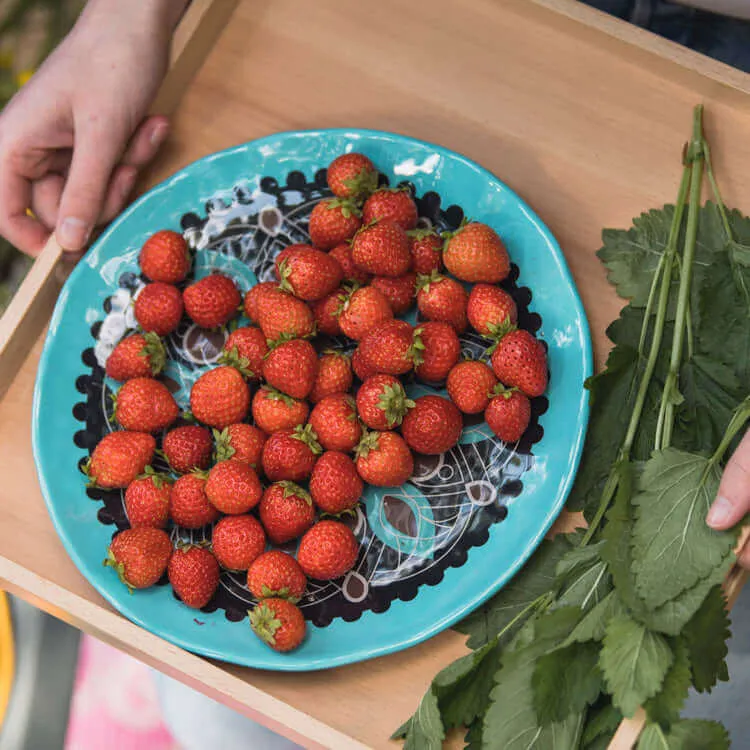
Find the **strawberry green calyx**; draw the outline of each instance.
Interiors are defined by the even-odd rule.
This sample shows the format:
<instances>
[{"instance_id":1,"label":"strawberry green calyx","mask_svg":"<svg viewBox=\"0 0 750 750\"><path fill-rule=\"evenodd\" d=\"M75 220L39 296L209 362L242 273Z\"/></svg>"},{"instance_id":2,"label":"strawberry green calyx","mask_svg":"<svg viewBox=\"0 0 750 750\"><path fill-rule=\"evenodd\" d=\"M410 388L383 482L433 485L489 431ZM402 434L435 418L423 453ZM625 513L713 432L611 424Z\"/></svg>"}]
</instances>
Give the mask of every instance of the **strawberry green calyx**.
<instances>
[{"instance_id":1,"label":"strawberry green calyx","mask_svg":"<svg viewBox=\"0 0 750 750\"><path fill-rule=\"evenodd\" d=\"M444 275L440 274L437 270L433 270L430 274L418 274L416 282L416 288L417 292L422 291L429 292L430 285L434 283L438 283L446 278Z\"/></svg>"},{"instance_id":2,"label":"strawberry green calyx","mask_svg":"<svg viewBox=\"0 0 750 750\"><path fill-rule=\"evenodd\" d=\"M277 348L283 344L293 340L300 337L296 336L289 332L284 332L276 339L267 339L266 341L269 351L264 355L264 359L267 359L271 351Z\"/></svg>"},{"instance_id":3,"label":"strawberry green calyx","mask_svg":"<svg viewBox=\"0 0 750 750\"><path fill-rule=\"evenodd\" d=\"M91 475L90 470L91 461L91 457L88 457L84 463L80 467L80 471L83 473L87 480L86 485L87 488L95 488L98 486L95 480Z\"/></svg>"},{"instance_id":4,"label":"strawberry green calyx","mask_svg":"<svg viewBox=\"0 0 750 750\"><path fill-rule=\"evenodd\" d=\"M220 364L233 367L239 371L244 377L249 378L255 377L255 374L250 367L250 363L248 359L240 356L239 353L238 347L234 346L231 350L223 352L218 361Z\"/></svg>"},{"instance_id":5,"label":"strawberry green calyx","mask_svg":"<svg viewBox=\"0 0 750 750\"><path fill-rule=\"evenodd\" d=\"M191 473L191 476L193 476L204 481L207 480L209 475L207 471L202 470L198 469L194 469Z\"/></svg>"},{"instance_id":6,"label":"strawberry green calyx","mask_svg":"<svg viewBox=\"0 0 750 750\"><path fill-rule=\"evenodd\" d=\"M148 359L150 369L153 376L160 375L166 364L166 350L159 336L153 332L147 332L143 334L146 343L137 355Z\"/></svg>"},{"instance_id":7,"label":"strawberry green calyx","mask_svg":"<svg viewBox=\"0 0 750 750\"><path fill-rule=\"evenodd\" d=\"M292 397L270 386L266 385L264 388L266 395L266 397L272 400L280 401L286 405L291 406L295 404L296 400Z\"/></svg>"},{"instance_id":8,"label":"strawberry green calyx","mask_svg":"<svg viewBox=\"0 0 750 750\"><path fill-rule=\"evenodd\" d=\"M253 610L248 612L251 627L257 636L266 643L271 646L275 646L275 634L282 626L281 620L277 618L272 608L261 602Z\"/></svg>"},{"instance_id":9,"label":"strawberry green calyx","mask_svg":"<svg viewBox=\"0 0 750 750\"><path fill-rule=\"evenodd\" d=\"M503 338L508 334L518 329L518 326L512 323L507 318L503 323L497 324L497 334L493 334L493 343L489 346L485 352L487 356L491 355L495 350Z\"/></svg>"},{"instance_id":10,"label":"strawberry green calyx","mask_svg":"<svg viewBox=\"0 0 750 750\"><path fill-rule=\"evenodd\" d=\"M354 280L350 280L342 286L342 293L338 295L339 305L333 314L337 317L349 307L350 300L355 291L360 288L360 284Z\"/></svg>"},{"instance_id":11,"label":"strawberry green calyx","mask_svg":"<svg viewBox=\"0 0 750 750\"><path fill-rule=\"evenodd\" d=\"M321 355L328 355L337 357L344 360L351 360L351 356L344 351L328 348L322 351Z\"/></svg>"},{"instance_id":12,"label":"strawberry green calyx","mask_svg":"<svg viewBox=\"0 0 750 750\"><path fill-rule=\"evenodd\" d=\"M194 424L197 423L197 420L190 410L186 410L180 413L180 417L182 420L190 424Z\"/></svg>"},{"instance_id":13,"label":"strawberry green calyx","mask_svg":"<svg viewBox=\"0 0 750 750\"><path fill-rule=\"evenodd\" d=\"M280 280L279 283L279 288L284 291L295 295L295 291L289 279L292 270L286 258L278 265L278 272Z\"/></svg>"},{"instance_id":14,"label":"strawberry green calyx","mask_svg":"<svg viewBox=\"0 0 750 750\"><path fill-rule=\"evenodd\" d=\"M290 596L289 587L283 587L277 590L274 590L263 584L261 588L261 593L264 598L280 598L285 599L295 604L300 601L300 597Z\"/></svg>"},{"instance_id":15,"label":"strawberry green calyx","mask_svg":"<svg viewBox=\"0 0 750 750\"><path fill-rule=\"evenodd\" d=\"M367 169L363 169L353 177L342 182L350 192L354 199L361 200L367 197L377 189L378 181L378 174L374 171Z\"/></svg>"},{"instance_id":16,"label":"strawberry green calyx","mask_svg":"<svg viewBox=\"0 0 750 750\"><path fill-rule=\"evenodd\" d=\"M407 236L418 241L422 240L429 236L433 236L440 237L437 231L432 227L420 227L413 229L406 232Z\"/></svg>"},{"instance_id":17,"label":"strawberry green calyx","mask_svg":"<svg viewBox=\"0 0 750 750\"><path fill-rule=\"evenodd\" d=\"M218 462L232 458L236 451L230 442L231 438L227 427L220 431L215 428L212 430L215 443L214 461Z\"/></svg>"},{"instance_id":18,"label":"strawberry green calyx","mask_svg":"<svg viewBox=\"0 0 750 750\"><path fill-rule=\"evenodd\" d=\"M187 541L182 539L178 539L175 544L175 548L182 552L186 552L194 548L198 548L207 549L211 547L211 543L209 540L193 541Z\"/></svg>"},{"instance_id":19,"label":"strawberry green calyx","mask_svg":"<svg viewBox=\"0 0 750 750\"><path fill-rule=\"evenodd\" d=\"M452 231L445 231L440 234L441 238L447 243L451 239L461 233L461 231L472 221L464 216L464 217L456 230Z\"/></svg>"},{"instance_id":20,"label":"strawberry green calyx","mask_svg":"<svg viewBox=\"0 0 750 750\"><path fill-rule=\"evenodd\" d=\"M385 385L377 405L384 412L389 427L394 427L400 425L404 417L410 409L415 406L415 402L407 397L402 385L400 383L392 385Z\"/></svg>"},{"instance_id":21,"label":"strawberry green calyx","mask_svg":"<svg viewBox=\"0 0 750 750\"><path fill-rule=\"evenodd\" d=\"M318 437L310 424L308 424L303 427L301 425L297 425L294 429L293 439L294 438L306 444L315 455L320 455L322 452L322 448L318 441Z\"/></svg>"},{"instance_id":22,"label":"strawberry green calyx","mask_svg":"<svg viewBox=\"0 0 750 750\"><path fill-rule=\"evenodd\" d=\"M104 567L111 567L117 574L119 579L127 588L129 593L132 594L134 589L133 588L126 578L125 574L124 563L118 562L110 548L108 548L107 556L102 563Z\"/></svg>"},{"instance_id":23,"label":"strawberry green calyx","mask_svg":"<svg viewBox=\"0 0 750 750\"><path fill-rule=\"evenodd\" d=\"M156 488L160 488L166 485L171 485L173 481L170 475L158 472L151 466L147 465L145 468L143 473L137 478L151 478L152 481Z\"/></svg>"},{"instance_id":24,"label":"strawberry green calyx","mask_svg":"<svg viewBox=\"0 0 750 750\"><path fill-rule=\"evenodd\" d=\"M283 489L283 498L292 497L298 497L304 500L310 507L312 504L312 499L310 493L294 482L287 480L283 480L276 483Z\"/></svg>"},{"instance_id":25,"label":"strawberry green calyx","mask_svg":"<svg viewBox=\"0 0 750 750\"><path fill-rule=\"evenodd\" d=\"M379 433L376 431L364 431L361 439L355 450L355 454L356 458L366 458L370 452L379 448Z\"/></svg>"},{"instance_id":26,"label":"strawberry green calyx","mask_svg":"<svg viewBox=\"0 0 750 750\"><path fill-rule=\"evenodd\" d=\"M348 219L353 216L360 217L362 212L352 200L344 198L331 198L323 204L327 210L334 210L339 209L343 217Z\"/></svg>"},{"instance_id":27,"label":"strawberry green calyx","mask_svg":"<svg viewBox=\"0 0 750 750\"><path fill-rule=\"evenodd\" d=\"M491 397L498 396L503 396L505 399L509 399L513 393L519 390L517 387L513 387L509 388L501 383L497 383L492 390L487 394Z\"/></svg>"},{"instance_id":28,"label":"strawberry green calyx","mask_svg":"<svg viewBox=\"0 0 750 750\"><path fill-rule=\"evenodd\" d=\"M424 355L425 347L421 335L423 331L423 327L419 327L414 330L412 343L407 352L407 356L412 360L415 367L421 365L424 361Z\"/></svg>"}]
</instances>

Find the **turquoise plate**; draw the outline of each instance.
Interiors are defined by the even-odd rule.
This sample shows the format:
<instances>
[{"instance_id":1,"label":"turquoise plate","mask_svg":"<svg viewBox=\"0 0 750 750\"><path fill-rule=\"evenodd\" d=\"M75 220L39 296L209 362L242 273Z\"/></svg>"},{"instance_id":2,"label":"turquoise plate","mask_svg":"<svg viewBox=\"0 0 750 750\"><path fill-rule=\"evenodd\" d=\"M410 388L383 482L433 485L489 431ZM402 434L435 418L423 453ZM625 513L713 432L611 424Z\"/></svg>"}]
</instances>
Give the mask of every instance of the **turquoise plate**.
<instances>
[{"instance_id":1,"label":"turquoise plate","mask_svg":"<svg viewBox=\"0 0 750 750\"><path fill-rule=\"evenodd\" d=\"M458 621L504 585L532 554L563 506L578 465L587 422L587 396L582 384L591 371L591 349L584 311L558 245L543 223L515 193L478 165L444 148L393 134L361 130L327 130L273 135L199 160L143 196L108 228L73 272L59 295L39 367L34 399L33 445L42 490L51 516L66 549L84 575L113 606L139 625L190 651L238 664L277 670L322 669L379 656L414 645ZM507 445L493 437L481 419L467 420L461 443L442 457L417 457L414 476L404 487L367 492L351 524L363 547L355 569L341 581L311 584L301 605L311 627L301 648L285 656L274 652L253 636L245 616L253 601L240 575L224 573L216 598L202 612L187 608L163 585L131 595L101 562L112 533L127 526L121 493L87 490L79 466L110 426L107 395L117 386L105 377L102 365L117 340L135 325L130 300L144 282L138 275L137 254L146 237L160 228L181 229L196 254L195 271L199 277L216 268L232 273L244 291L259 280L271 279L274 255L287 243L305 241L309 212L326 195L325 166L338 154L352 150L367 153L390 185L407 182L417 198L422 224L452 229L466 216L492 225L505 240L515 267L505 286L518 302L520 325L534 331L549 347L550 385L546 396L533 401L532 425L518 445ZM185 320L168 341L171 359L165 379L180 404L185 406L192 381L217 358L224 335L202 331ZM461 337L464 353L482 357L488 342L472 333ZM174 528L172 538L205 538L211 531L189 532ZM435 390L414 382L408 387L416 394ZM334 339L320 344L348 348L349 342Z\"/></svg>"}]
</instances>

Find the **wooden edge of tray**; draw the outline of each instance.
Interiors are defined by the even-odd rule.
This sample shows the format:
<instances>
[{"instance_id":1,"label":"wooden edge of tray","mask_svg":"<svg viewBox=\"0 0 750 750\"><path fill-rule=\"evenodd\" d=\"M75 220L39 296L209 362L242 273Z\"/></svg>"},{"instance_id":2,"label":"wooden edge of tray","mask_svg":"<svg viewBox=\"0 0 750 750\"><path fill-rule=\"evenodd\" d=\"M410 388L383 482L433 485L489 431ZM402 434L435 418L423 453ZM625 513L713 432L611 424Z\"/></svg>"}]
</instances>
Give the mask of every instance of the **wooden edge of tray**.
<instances>
[{"instance_id":1,"label":"wooden edge of tray","mask_svg":"<svg viewBox=\"0 0 750 750\"><path fill-rule=\"evenodd\" d=\"M2 398L32 346L49 320L66 274L66 263L62 261L63 249L52 235L25 278L0 320L0 398ZM174 32L171 52L170 67L151 108L153 114L172 114L237 6L239 0L192 0Z\"/></svg>"}]
</instances>

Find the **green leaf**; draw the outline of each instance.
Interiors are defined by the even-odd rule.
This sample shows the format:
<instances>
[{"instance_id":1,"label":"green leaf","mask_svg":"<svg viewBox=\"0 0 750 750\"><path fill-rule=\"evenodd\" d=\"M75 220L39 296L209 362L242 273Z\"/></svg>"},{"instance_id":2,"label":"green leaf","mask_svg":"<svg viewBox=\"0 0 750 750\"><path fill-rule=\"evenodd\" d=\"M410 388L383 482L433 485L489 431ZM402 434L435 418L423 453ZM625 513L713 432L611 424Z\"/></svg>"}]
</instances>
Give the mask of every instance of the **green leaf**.
<instances>
[{"instance_id":1,"label":"green leaf","mask_svg":"<svg viewBox=\"0 0 750 750\"><path fill-rule=\"evenodd\" d=\"M622 616L613 619L607 627L600 659L600 666L615 706L620 709L625 716L632 716L638 707L660 690L667 672L673 661L672 651L666 638L647 629L641 624L626 616Z\"/></svg>"},{"instance_id":2,"label":"green leaf","mask_svg":"<svg viewBox=\"0 0 750 750\"><path fill-rule=\"evenodd\" d=\"M602 689L602 677L598 668L599 648L595 643L576 643L541 656L536 663L532 677L533 703L539 723L544 727L562 721L572 714L581 714L588 706L596 701Z\"/></svg>"},{"instance_id":3,"label":"green leaf","mask_svg":"<svg viewBox=\"0 0 750 750\"><path fill-rule=\"evenodd\" d=\"M661 690L644 704L649 719L663 725L668 725L678 720L689 690L691 683L690 654L684 638L677 638L672 643L674 660L665 677Z\"/></svg>"},{"instance_id":4,"label":"green leaf","mask_svg":"<svg viewBox=\"0 0 750 750\"><path fill-rule=\"evenodd\" d=\"M636 514L632 542L637 591L650 609L654 609L679 595L709 575L723 560L734 544L735 534L711 530L705 522L705 517L718 489L721 474L707 459L670 448L656 453L647 463L633 499Z\"/></svg>"},{"instance_id":5,"label":"green leaf","mask_svg":"<svg viewBox=\"0 0 750 750\"><path fill-rule=\"evenodd\" d=\"M583 643L590 641L600 641L604 638L607 625L612 618L625 615L627 611L616 591L611 591L583 617L579 624L575 627L566 641L566 645L576 642Z\"/></svg>"},{"instance_id":6,"label":"green leaf","mask_svg":"<svg viewBox=\"0 0 750 750\"><path fill-rule=\"evenodd\" d=\"M730 635L730 621L726 607L726 602L721 585L712 588L700 607L685 628L684 635L689 652L692 669L693 686L700 692L711 691L718 681L728 681L729 677L727 665L725 660L728 652L726 642Z\"/></svg>"},{"instance_id":7,"label":"green leaf","mask_svg":"<svg viewBox=\"0 0 750 750\"><path fill-rule=\"evenodd\" d=\"M393 738L405 737L404 750L441 750L445 734L441 719L436 695L429 689L425 694L414 715L394 733Z\"/></svg>"},{"instance_id":8,"label":"green leaf","mask_svg":"<svg viewBox=\"0 0 750 750\"><path fill-rule=\"evenodd\" d=\"M519 573L496 595L455 627L461 632L470 636L466 644L473 649L485 644L496 634L505 628L540 596L550 590L555 581L555 571L557 563L571 547L564 535L558 535L552 540L545 540ZM503 640L507 642L519 629L523 621L521 620L507 631Z\"/></svg>"},{"instance_id":9,"label":"green leaf","mask_svg":"<svg viewBox=\"0 0 750 750\"><path fill-rule=\"evenodd\" d=\"M595 559L586 566L578 566L568 581L567 586L559 597L554 607L571 606L579 608L584 612L601 602L606 595L611 591L612 583L606 564L603 560Z\"/></svg>"},{"instance_id":10,"label":"green leaf","mask_svg":"<svg viewBox=\"0 0 750 750\"><path fill-rule=\"evenodd\" d=\"M687 590L674 599L654 610L639 617L650 629L674 636L678 635L700 607L711 589L723 581L734 563L735 559L734 553L730 553L719 566L692 588Z\"/></svg>"},{"instance_id":11,"label":"green leaf","mask_svg":"<svg viewBox=\"0 0 750 750\"><path fill-rule=\"evenodd\" d=\"M615 732L623 718L622 713L611 704L611 702L607 702L604 706L595 710L593 708L589 713L582 739L583 745L588 745L598 738L606 735L609 742L609 736Z\"/></svg>"},{"instance_id":12,"label":"green leaf","mask_svg":"<svg viewBox=\"0 0 750 750\"><path fill-rule=\"evenodd\" d=\"M666 736L667 750L729 750L730 746L728 733L719 722L695 719L686 719L674 723ZM652 747L664 750L664 745L658 745L646 746L646 750L651 750ZM640 742L637 750L643 750Z\"/></svg>"},{"instance_id":13,"label":"green leaf","mask_svg":"<svg viewBox=\"0 0 750 750\"><path fill-rule=\"evenodd\" d=\"M637 750L669 750L669 744L662 728L657 723L649 723L644 728L638 740Z\"/></svg>"},{"instance_id":14,"label":"green leaf","mask_svg":"<svg viewBox=\"0 0 750 750\"><path fill-rule=\"evenodd\" d=\"M484 720L482 736L482 749L489 750L556 750L577 747L583 724L583 714L572 715L563 721L544 727L539 725L533 703L532 677L535 666L536 655L534 648L524 648L505 655L503 665L497 674L495 686L490 694L490 702Z\"/></svg>"},{"instance_id":15,"label":"green leaf","mask_svg":"<svg viewBox=\"0 0 750 750\"><path fill-rule=\"evenodd\" d=\"M585 546L575 546L566 553L559 562L556 568L556 573L559 578L563 578L574 571L582 567L590 567L592 563L597 562L604 542L598 542L596 543L590 543ZM576 538L580 535L576 534Z\"/></svg>"}]
</instances>

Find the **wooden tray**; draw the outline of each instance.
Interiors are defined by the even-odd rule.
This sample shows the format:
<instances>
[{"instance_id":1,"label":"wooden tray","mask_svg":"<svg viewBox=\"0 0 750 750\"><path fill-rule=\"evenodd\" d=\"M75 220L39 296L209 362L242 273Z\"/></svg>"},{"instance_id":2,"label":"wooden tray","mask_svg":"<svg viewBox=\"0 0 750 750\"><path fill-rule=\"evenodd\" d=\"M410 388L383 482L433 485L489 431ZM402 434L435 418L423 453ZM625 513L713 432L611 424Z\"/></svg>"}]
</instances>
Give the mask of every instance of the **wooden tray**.
<instances>
[{"instance_id":1,"label":"wooden tray","mask_svg":"<svg viewBox=\"0 0 750 750\"><path fill-rule=\"evenodd\" d=\"M750 148L750 77L568 0L425 0L408 4L382 0L374 14L369 4L295 0L195 0L177 33L171 72L156 107L175 116L172 140L141 186L145 189L200 156L271 132L296 128L354 126L390 130L439 143L477 160L514 188L533 206L559 239L581 292L592 330L599 365L609 349L603 330L621 308L595 255L603 226L627 226L636 213L675 200L680 156L695 104L703 100L715 163L728 205L750 206L750 176L746 169ZM0 323L0 421L0 463L5 471L0 491L0 583L11 592L101 638L308 747L352 748L396 746L386 738L414 709L435 672L465 651L462 635L450 631L401 654L320 674L284 675L230 667L191 655L144 631L113 612L78 573L56 537L38 489L30 446L31 396L43 329L60 285L59 250L50 245ZM624 723L611 747L630 748L640 730L641 716ZM733 598L746 577L734 571L728 588Z\"/></svg>"}]
</instances>

